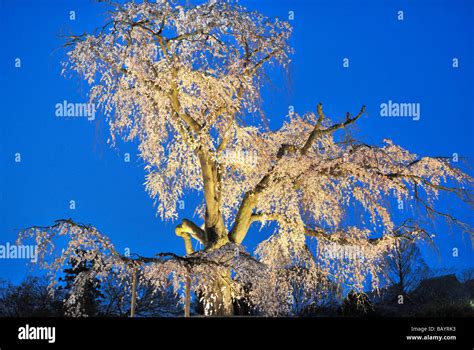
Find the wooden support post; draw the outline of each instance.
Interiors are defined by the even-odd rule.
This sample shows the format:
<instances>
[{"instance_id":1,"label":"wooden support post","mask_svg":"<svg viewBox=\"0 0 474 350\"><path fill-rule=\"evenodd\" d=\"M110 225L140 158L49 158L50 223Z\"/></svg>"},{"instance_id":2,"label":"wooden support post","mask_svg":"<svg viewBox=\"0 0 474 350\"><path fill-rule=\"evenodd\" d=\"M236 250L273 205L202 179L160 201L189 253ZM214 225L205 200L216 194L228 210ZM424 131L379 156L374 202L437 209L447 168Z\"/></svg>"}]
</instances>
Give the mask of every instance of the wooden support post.
<instances>
[{"instance_id":1,"label":"wooden support post","mask_svg":"<svg viewBox=\"0 0 474 350\"><path fill-rule=\"evenodd\" d=\"M136 268L133 269L132 282L132 289L131 304L130 317L135 317L136 302L137 296L137 279L138 269Z\"/></svg>"},{"instance_id":2,"label":"wooden support post","mask_svg":"<svg viewBox=\"0 0 474 350\"><path fill-rule=\"evenodd\" d=\"M189 274L186 276L185 287L185 310L184 308L185 313L185 317L190 317L190 302L191 296L190 298L191 290L191 278Z\"/></svg>"}]
</instances>

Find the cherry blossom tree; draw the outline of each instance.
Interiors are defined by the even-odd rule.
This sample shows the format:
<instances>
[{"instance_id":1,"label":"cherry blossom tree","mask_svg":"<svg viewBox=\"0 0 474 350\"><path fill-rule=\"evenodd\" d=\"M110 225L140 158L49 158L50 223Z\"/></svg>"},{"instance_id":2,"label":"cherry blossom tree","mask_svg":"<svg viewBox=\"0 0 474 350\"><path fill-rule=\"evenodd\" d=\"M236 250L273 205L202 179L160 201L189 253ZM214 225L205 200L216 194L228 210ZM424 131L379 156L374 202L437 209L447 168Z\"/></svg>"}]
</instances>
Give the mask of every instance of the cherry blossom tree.
<instances>
[{"instance_id":1,"label":"cherry blossom tree","mask_svg":"<svg viewBox=\"0 0 474 350\"><path fill-rule=\"evenodd\" d=\"M314 113L288 115L279 130L270 130L260 107L262 77L268 65L288 67L292 51L289 42L292 29L288 23L247 9L232 1L208 1L195 6L182 6L173 0L157 0L112 5L109 21L95 33L69 37L66 45L69 49L63 72L76 72L90 84L90 99L104 110L110 127L112 146L120 139L138 142L139 155L145 164L146 178L145 189L155 201L159 216L164 220L178 219L177 204L189 189L202 195L202 204L196 209L197 219L184 219L176 226L175 234L183 239L187 255L182 257L168 255L151 258L126 259L116 252L110 242L92 227L61 220L50 228L32 228L24 232L35 237L40 246L49 247L53 233L72 236L68 252L88 246L89 258L99 259L97 274L121 268L126 276L143 262L146 266L145 273L159 281L172 274L181 284L186 276L194 289L204 296L207 315L232 315L232 300L239 297L240 285L249 286L254 305L267 314L281 314L291 305L292 286L299 277L309 286L324 280L349 286L353 290L362 290L368 280L376 288L383 273L383 261L400 239L430 239L430 235L420 222L409 218L397 224L389 206L395 201L418 202L427 214L441 216L469 231L468 226L447 213L435 209L434 202L440 192L447 192L466 202L472 178L450 165L449 159L417 156L385 139L382 145L371 145L348 138L347 130L366 114L365 107L337 122L328 117L319 102ZM260 243L253 256L246 253L242 245L252 226L259 223L262 229L274 230L269 239ZM359 207L362 213L355 223L348 223L346 214ZM202 251L193 251L193 240L201 243ZM282 272L283 267L288 272L300 267L304 274ZM55 264L63 264L67 251ZM308 247L308 240L315 242L314 249ZM347 246L357 254L348 254Z\"/></svg>"}]
</instances>

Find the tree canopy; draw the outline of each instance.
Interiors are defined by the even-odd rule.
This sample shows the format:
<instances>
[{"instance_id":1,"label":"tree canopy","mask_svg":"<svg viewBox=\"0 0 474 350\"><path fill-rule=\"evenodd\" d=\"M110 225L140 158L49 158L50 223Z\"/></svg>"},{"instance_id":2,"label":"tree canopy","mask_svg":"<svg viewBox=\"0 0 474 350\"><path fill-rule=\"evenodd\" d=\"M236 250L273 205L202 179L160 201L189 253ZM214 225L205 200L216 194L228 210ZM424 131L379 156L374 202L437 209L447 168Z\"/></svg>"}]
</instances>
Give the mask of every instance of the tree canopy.
<instances>
[{"instance_id":1,"label":"tree canopy","mask_svg":"<svg viewBox=\"0 0 474 350\"><path fill-rule=\"evenodd\" d=\"M65 44L69 49L63 72L75 71L90 84L90 99L104 110L110 127L112 145L119 139L138 141L138 149L146 171L145 189L155 201L159 215L164 220L177 219L177 203L189 189L202 194L202 205L197 208L198 220L184 219L176 228L176 234L183 238L188 256L206 260L209 268L209 256L221 258L239 250L252 224L259 222L264 227L271 222L277 223L274 233L257 247L256 259L246 255L237 265L225 265L224 271L237 266L253 267L242 275L249 277L255 290L262 286L256 297L267 301L257 305L278 314L278 300L288 295L296 274L290 274L293 281L285 281L279 269L296 264L305 270L304 278L321 279L321 273L335 281L360 291L368 280L376 287L383 270L384 255L391 253L398 240L430 239L430 235L417 218L406 218L399 223L390 208L391 202L414 200L425 209L426 214L442 216L468 230L468 226L447 213L439 212L433 205L440 192L447 192L469 202L470 177L450 164L449 159L418 156L386 139L382 145L370 145L348 137L346 130L366 115L365 105L356 113L348 113L342 118L329 118L320 102L313 113L287 115L278 131L268 128L264 111L260 108L262 77L268 65L288 66L292 52L289 42L291 28L288 23L247 9L232 1L209 1L196 5L181 5L176 1L158 0L113 5L108 22L95 33L71 36ZM237 295L236 276L220 270L218 283L209 288L224 294L218 303L227 303ZM54 228L63 234L72 230L73 236L84 241L74 230L89 230L97 238L97 230L60 221ZM360 220L347 224L347 214L356 206L362 209ZM359 255L355 257L334 253L347 246L356 248ZM265 282L256 282L254 270L265 265ZM197 268L197 264L183 265L179 259L171 257L186 272ZM203 251L195 253L191 243L193 239L202 243ZM153 269L156 274L172 274L178 266L168 269ZM252 161L238 161L230 155L252 155ZM308 237L317 241L315 253L307 248ZM196 282L194 286L202 289L209 285Z\"/></svg>"}]
</instances>

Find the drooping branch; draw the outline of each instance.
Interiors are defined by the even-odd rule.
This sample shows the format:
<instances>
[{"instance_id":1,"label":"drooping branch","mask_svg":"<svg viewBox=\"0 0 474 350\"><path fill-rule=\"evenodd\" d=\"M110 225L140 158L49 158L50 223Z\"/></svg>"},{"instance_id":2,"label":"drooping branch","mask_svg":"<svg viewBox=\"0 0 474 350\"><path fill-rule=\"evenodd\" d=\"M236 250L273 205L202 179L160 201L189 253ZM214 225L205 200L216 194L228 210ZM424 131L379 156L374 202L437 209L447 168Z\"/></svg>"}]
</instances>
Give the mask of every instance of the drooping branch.
<instances>
[{"instance_id":1,"label":"drooping branch","mask_svg":"<svg viewBox=\"0 0 474 350\"><path fill-rule=\"evenodd\" d=\"M431 238L426 229L416 226L418 225L413 226L411 225L403 224L398 227L389 235L386 234L376 238L368 238L363 240L367 242L372 245L376 245L380 242L385 238L388 237L400 239L404 239L412 241L417 237ZM312 228L305 227L305 236L311 237L319 239L323 239L327 241L336 243L340 245L353 244L355 243L347 239L346 237L349 237L349 234L343 231L337 231L330 233L327 232L321 228L314 227Z\"/></svg>"},{"instance_id":2,"label":"drooping branch","mask_svg":"<svg viewBox=\"0 0 474 350\"><path fill-rule=\"evenodd\" d=\"M321 239L339 244L339 245L354 244L354 242L347 239L351 235L346 232L338 230L329 233L326 229L312 225L312 227L304 225L302 228L306 236L314 238ZM389 236L394 238L405 239L413 241L417 237L423 236L425 238L431 239L431 237L425 229L419 226L412 220L407 219L392 231ZM291 223L291 219L281 214L263 214L259 213L257 214L252 214L251 219L252 222L263 221L263 222L270 221L275 221L285 225ZM384 239L388 234L375 238L368 238L363 240L373 245L375 245Z\"/></svg>"},{"instance_id":3,"label":"drooping branch","mask_svg":"<svg viewBox=\"0 0 474 350\"><path fill-rule=\"evenodd\" d=\"M20 230L17 243L21 244L27 239L34 238L40 251L40 256L44 259L44 253L48 252L48 247L53 248L54 244L53 240L58 236L70 236L69 249L62 250L62 254L66 254L73 253L78 250L90 251L92 249L97 256L102 255L106 255L111 258L109 267L115 266L113 264L128 266L133 269L149 263L159 264L163 264L171 261L175 261L188 267L194 267L207 265L218 267L232 267L232 259L240 255L258 264L259 263L241 248L231 246L215 252L197 252L188 256L180 256L174 253L166 252L157 253L152 257L146 257L135 253L128 255L121 254L117 251L109 238L98 231L96 228L89 224L84 224L76 222L72 219L57 219L54 225L48 226L33 226ZM191 236L199 240L205 232L189 220L184 219L182 224L178 225L176 229L176 234L182 237ZM61 268L61 266L53 264L47 264L46 267L51 268ZM63 256L56 261L62 264L68 260ZM226 254L228 250L235 253L237 249L239 254Z\"/></svg>"}]
</instances>

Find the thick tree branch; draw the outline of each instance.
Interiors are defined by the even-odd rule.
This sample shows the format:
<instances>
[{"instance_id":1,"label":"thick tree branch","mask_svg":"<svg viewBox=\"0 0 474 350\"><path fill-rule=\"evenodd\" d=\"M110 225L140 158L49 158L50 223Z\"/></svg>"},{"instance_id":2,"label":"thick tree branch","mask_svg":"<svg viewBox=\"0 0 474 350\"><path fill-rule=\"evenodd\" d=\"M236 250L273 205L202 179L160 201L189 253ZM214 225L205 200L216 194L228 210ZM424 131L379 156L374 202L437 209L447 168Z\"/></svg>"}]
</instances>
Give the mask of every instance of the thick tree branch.
<instances>
[{"instance_id":1,"label":"thick tree branch","mask_svg":"<svg viewBox=\"0 0 474 350\"><path fill-rule=\"evenodd\" d=\"M337 124L333 124L332 126L322 129L321 130L321 125L322 121L326 118L323 112L322 107L322 103L319 103L317 107L317 112L319 117L315 126L313 130L301 150L301 154L306 154L312 145L316 140L322 136L336 131L337 130L344 128L353 123L357 121L365 112L365 106L362 106L361 110L356 116L351 118L349 112L347 115L345 121Z\"/></svg>"},{"instance_id":2,"label":"thick tree branch","mask_svg":"<svg viewBox=\"0 0 474 350\"><path fill-rule=\"evenodd\" d=\"M176 227L176 234L179 235L178 233L187 233L200 242L200 243L205 245L207 240L206 233L206 232L194 223L191 221L187 219L183 219L181 224Z\"/></svg>"}]
</instances>

